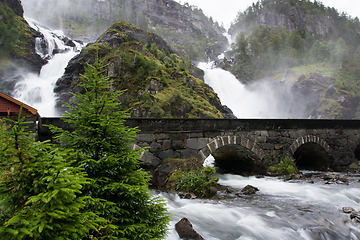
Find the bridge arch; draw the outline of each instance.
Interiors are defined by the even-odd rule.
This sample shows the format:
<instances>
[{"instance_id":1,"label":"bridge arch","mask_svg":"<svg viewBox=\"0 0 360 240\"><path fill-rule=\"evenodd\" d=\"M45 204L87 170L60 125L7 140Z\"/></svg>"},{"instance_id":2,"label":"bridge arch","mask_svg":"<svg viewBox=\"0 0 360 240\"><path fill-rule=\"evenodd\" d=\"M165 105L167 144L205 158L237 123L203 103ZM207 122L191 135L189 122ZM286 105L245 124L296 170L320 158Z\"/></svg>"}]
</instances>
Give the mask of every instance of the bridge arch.
<instances>
[{"instance_id":1,"label":"bridge arch","mask_svg":"<svg viewBox=\"0 0 360 240\"><path fill-rule=\"evenodd\" d=\"M246 137L241 137L234 135L222 136L215 139L208 143L203 149L199 151L198 160L204 161L211 153L215 159L215 166L219 169L216 171L223 173L228 173L239 174L244 176L248 176L252 175L257 174L262 171L261 164L261 160L265 155L263 151L257 143Z\"/></svg>"},{"instance_id":2,"label":"bridge arch","mask_svg":"<svg viewBox=\"0 0 360 240\"><path fill-rule=\"evenodd\" d=\"M331 166L332 158L330 154L332 150L328 144L325 140L313 135L308 135L306 136L300 137L294 141L289 150L290 154L294 157L296 164L299 169L308 170L317 170L326 171Z\"/></svg>"}]
</instances>

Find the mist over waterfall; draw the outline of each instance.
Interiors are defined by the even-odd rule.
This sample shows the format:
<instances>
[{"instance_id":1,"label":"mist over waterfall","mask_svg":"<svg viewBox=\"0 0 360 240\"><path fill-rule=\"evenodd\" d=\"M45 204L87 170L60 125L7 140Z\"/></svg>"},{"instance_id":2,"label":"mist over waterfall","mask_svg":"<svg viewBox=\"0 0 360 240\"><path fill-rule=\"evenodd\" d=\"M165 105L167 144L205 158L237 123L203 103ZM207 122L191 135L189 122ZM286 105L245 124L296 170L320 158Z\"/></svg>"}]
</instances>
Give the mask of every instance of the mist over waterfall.
<instances>
[{"instance_id":1,"label":"mist over waterfall","mask_svg":"<svg viewBox=\"0 0 360 240\"><path fill-rule=\"evenodd\" d=\"M72 41L65 37L61 31L53 31L42 26L32 19L26 19L30 26L43 34L43 38L36 38L36 52L44 59L48 60L47 64L43 66L39 75L31 73L27 73L23 74L24 80L15 85L14 97L23 102L37 109L41 117L42 116L57 116L61 115L55 110L56 99L53 91L55 83L63 74L67 65L71 58L78 54L82 47L80 43Z\"/></svg>"},{"instance_id":2,"label":"mist over waterfall","mask_svg":"<svg viewBox=\"0 0 360 240\"><path fill-rule=\"evenodd\" d=\"M211 86L218 95L223 105L227 105L233 112L236 117L241 118L277 118L281 119L294 118L307 118L306 107L301 102L297 101L298 97L292 93L290 84L283 81L278 81L260 80L250 84L246 85L240 82L234 75L229 72L219 68L213 68L213 62L207 63L199 63L198 67L202 69L205 73L204 79L207 84Z\"/></svg>"}]
</instances>

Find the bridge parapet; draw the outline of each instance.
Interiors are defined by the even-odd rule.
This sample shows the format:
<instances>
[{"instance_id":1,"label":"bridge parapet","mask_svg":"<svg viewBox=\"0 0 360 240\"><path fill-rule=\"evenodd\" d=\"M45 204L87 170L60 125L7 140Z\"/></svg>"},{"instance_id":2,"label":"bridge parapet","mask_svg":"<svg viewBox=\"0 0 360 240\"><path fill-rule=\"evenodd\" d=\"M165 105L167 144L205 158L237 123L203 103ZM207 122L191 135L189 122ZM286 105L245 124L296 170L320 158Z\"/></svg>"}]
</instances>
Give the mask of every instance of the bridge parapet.
<instances>
[{"instance_id":1,"label":"bridge parapet","mask_svg":"<svg viewBox=\"0 0 360 240\"><path fill-rule=\"evenodd\" d=\"M240 146L257 156L265 167L269 164L269 156L275 156L284 155L292 157L296 155L303 154L306 150L297 151L304 146L318 154L320 148L322 154L327 154L328 165L333 168L340 167L346 167L358 161L355 157L355 151L360 152L358 146L360 142L360 120L332 120L288 119L164 119L142 118L132 118L125 121L126 126L139 128L140 131L134 142L139 146L148 147L149 151L143 154L142 161L150 168L154 168L167 158L187 158L194 157L202 161L211 154L225 146L232 145ZM60 118L44 118L41 123L59 125L64 128L68 128ZM40 127L40 135L48 133L46 128ZM318 145L319 149L315 149L313 145Z\"/></svg>"}]
</instances>

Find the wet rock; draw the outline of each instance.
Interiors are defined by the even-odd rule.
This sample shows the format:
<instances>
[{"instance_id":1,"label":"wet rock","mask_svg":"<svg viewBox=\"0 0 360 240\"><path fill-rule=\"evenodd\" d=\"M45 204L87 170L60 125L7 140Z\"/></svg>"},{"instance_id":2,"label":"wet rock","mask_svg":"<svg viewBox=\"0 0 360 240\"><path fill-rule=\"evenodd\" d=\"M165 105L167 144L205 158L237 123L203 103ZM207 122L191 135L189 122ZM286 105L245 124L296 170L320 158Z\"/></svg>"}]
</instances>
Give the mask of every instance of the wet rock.
<instances>
[{"instance_id":1,"label":"wet rock","mask_svg":"<svg viewBox=\"0 0 360 240\"><path fill-rule=\"evenodd\" d=\"M168 178L173 170L176 168L176 165L175 165L170 162L166 163L164 163L157 167L154 172L152 180L152 185L156 188L165 188L168 186L166 186Z\"/></svg>"},{"instance_id":2,"label":"wet rock","mask_svg":"<svg viewBox=\"0 0 360 240\"><path fill-rule=\"evenodd\" d=\"M186 240L201 240L204 238L194 230L192 225L190 221L186 218L182 218L180 221L175 224L175 228L178 233L180 238Z\"/></svg>"},{"instance_id":3,"label":"wet rock","mask_svg":"<svg viewBox=\"0 0 360 240\"><path fill-rule=\"evenodd\" d=\"M326 182L327 180L326 184L343 183L349 184L348 183L349 181L347 177L343 175L339 175L331 173L328 173L323 176L323 178Z\"/></svg>"},{"instance_id":4,"label":"wet rock","mask_svg":"<svg viewBox=\"0 0 360 240\"><path fill-rule=\"evenodd\" d=\"M343 207L342 209L344 213L353 213L351 212L355 211L355 209L351 207Z\"/></svg>"},{"instance_id":5,"label":"wet rock","mask_svg":"<svg viewBox=\"0 0 360 240\"><path fill-rule=\"evenodd\" d=\"M350 218L351 219L357 222L360 222L360 212L358 211L353 211L352 213L351 211Z\"/></svg>"},{"instance_id":6,"label":"wet rock","mask_svg":"<svg viewBox=\"0 0 360 240\"><path fill-rule=\"evenodd\" d=\"M259 192L259 189L253 186L249 185L248 185L244 187L241 191L243 194L248 195L255 194L258 190Z\"/></svg>"},{"instance_id":7,"label":"wet rock","mask_svg":"<svg viewBox=\"0 0 360 240\"><path fill-rule=\"evenodd\" d=\"M344 183L348 183L349 181L347 177L345 176L341 176L337 179L340 181Z\"/></svg>"},{"instance_id":8,"label":"wet rock","mask_svg":"<svg viewBox=\"0 0 360 240\"><path fill-rule=\"evenodd\" d=\"M184 198L187 199L196 199L197 198L195 194L191 193L186 193L185 195L184 193Z\"/></svg>"}]
</instances>

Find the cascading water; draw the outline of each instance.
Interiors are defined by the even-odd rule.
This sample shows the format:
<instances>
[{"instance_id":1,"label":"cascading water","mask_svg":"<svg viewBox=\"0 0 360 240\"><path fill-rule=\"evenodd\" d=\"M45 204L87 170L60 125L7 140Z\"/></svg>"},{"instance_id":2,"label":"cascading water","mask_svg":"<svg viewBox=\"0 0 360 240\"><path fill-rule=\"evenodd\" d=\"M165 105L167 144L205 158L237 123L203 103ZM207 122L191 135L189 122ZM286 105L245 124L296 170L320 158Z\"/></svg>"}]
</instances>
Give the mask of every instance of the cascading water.
<instances>
[{"instance_id":1,"label":"cascading water","mask_svg":"<svg viewBox=\"0 0 360 240\"><path fill-rule=\"evenodd\" d=\"M227 105L233 112L236 117L241 118L277 118L281 119L294 118L307 118L306 109L305 104L299 102L291 91L291 85L283 81L276 82L263 80L264 81L257 81L248 85L242 84L234 75L229 72L219 68L212 68L213 62L206 63L202 62L197 66L205 72L204 79L207 84L211 86L218 95L223 105Z\"/></svg>"},{"instance_id":2,"label":"cascading water","mask_svg":"<svg viewBox=\"0 0 360 240\"><path fill-rule=\"evenodd\" d=\"M55 96L53 90L55 82L63 75L66 66L71 58L78 54L82 47L79 43L72 41L70 46L65 44L64 39L68 40L61 31L52 31L41 26L32 19L27 19L27 20L31 27L43 34L44 38L36 38L36 52L43 58L48 60L47 64L43 66L39 75L30 73L24 74L24 81L18 82L15 86L14 96L21 101L37 109L41 117L42 116L59 116L55 109Z\"/></svg>"}]
</instances>

